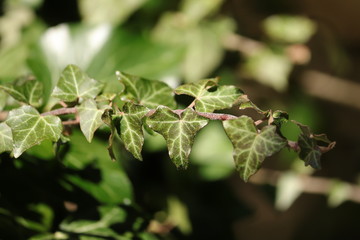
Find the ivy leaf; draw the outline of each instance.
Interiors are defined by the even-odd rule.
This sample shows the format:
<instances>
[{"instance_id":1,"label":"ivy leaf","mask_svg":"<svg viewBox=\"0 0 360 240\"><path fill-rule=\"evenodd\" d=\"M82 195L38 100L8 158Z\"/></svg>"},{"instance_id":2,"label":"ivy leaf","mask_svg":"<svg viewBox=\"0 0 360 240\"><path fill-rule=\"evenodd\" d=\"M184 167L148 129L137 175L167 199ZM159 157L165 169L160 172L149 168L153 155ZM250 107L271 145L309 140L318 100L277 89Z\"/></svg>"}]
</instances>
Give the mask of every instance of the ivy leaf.
<instances>
[{"instance_id":1,"label":"ivy leaf","mask_svg":"<svg viewBox=\"0 0 360 240\"><path fill-rule=\"evenodd\" d=\"M88 99L82 103L79 107L77 107L79 113L80 123L80 128L83 133L88 141L90 143L92 139L95 131L103 124L102 118L101 118L104 112L104 109L98 109L95 100L91 99Z\"/></svg>"},{"instance_id":2,"label":"ivy leaf","mask_svg":"<svg viewBox=\"0 0 360 240\"><path fill-rule=\"evenodd\" d=\"M125 88L125 93L129 95L129 100L133 100L137 103L150 108L155 108L160 105L167 106L171 108L175 108L176 104L173 91L168 85L160 81L150 80L135 76L122 72L117 72L117 75L120 82L124 84Z\"/></svg>"},{"instance_id":3,"label":"ivy leaf","mask_svg":"<svg viewBox=\"0 0 360 240\"><path fill-rule=\"evenodd\" d=\"M7 124L3 122L4 123L0 123L0 153L7 151L11 151L13 148L13 139L11 129Z\"/></svg>"},{"instance_id":4,"label":"ivy leaf","mask_svg":"<svg viewBox=\"0 0 360 240\"><path fill-rule=\"evenodd\" d=\"M120 124L120 136L124 143L126 149L133 154L134 157L140 160L142 160L141 152L144 141L144 136L142 128L143 122L142 124L142 119L146 114L150 110L145 107L140 105L136 105L131 103L126 103L123 107L124 114L121 119Z\"/></svg>"},{"instance_id":5,"label":"ivy leaf","mask_svg":"<svg viewBox=\"0 0 360 240\"><path fill-rule=\"evenodd\" d=\"M40 82L33 79L19 79L13 84L9 84L0 86L0 89L2 89L8 93L11 96L18 101L37 107L41 105L42 104L43 88L43 84Z\"/></svg>"},{"instance_id":6,"label":"ivy leaf","mask_svg":"<svg viewBox=\"0 0 360 240\"><path fill-rule=\"evenodd\" d=\"M159 133L165 138L169 152L170 157L177 167L186 168L188 163L188 157L189 157L196 133L208 123L207 119L196 114L194 110L188 108L180 114L175 113L168 108L160 106L157 109L154 114L147 118L146 122L150 128Z\"/></svg>"},{"instance_id":7,"label":"ivy leaf","mask_svg":"<svg viewBox=\"0 0 360 240\"><path fill-rule=\"evenodd\" d=\"M299 157L305 162L305 166L309 165L315 169L321 169L321 163L320 159L323 153L330 150L335 146L335 142L331 142L325 134L313 134L310 128L307 126L295 121L291 121L297 124L301 131L301 134L299 135L298 144L300 148ZM323 152L318 144L318 142L328 143L328 147L323 147Z\"/></svg>"},{"instance_id":8,"label":"ivy leaf","mask_svg":"<svg viewBox=\"0 0 360 240\"><path fill-rule=\"evenodd\" d=\"M253 120L250 117L242 116L236 119L223 121L223 124L225 131L232 143L234 148L233 154L237 170L240 172L240 176L244 181L248 181L249 177L253 175L260 167L265 158L270 156L282 149L286 145L286 141L277 134L276 133L276 126L266 126L258 133Z\"/></svg>"},{"instance_id":9,"label":"ivy leaf","mask_svg":"<svg viewBox=\"0 0 360 240\"><path fill-rule=\"evenodd\" d=\"M321 163L320 159L322 154L319 147L318 148L316 140L304 134L300 134L298 141L299 146L300 148L299 157L305 162L305 166L309 165L315 169L321 169Z\"/></svg>"},{"instance_id":10,"label":"ivy leaf","mask_svg":"<svg viewBox=\"0 0 360 240\"><path fill-rule=\"evenodd\" d=\"M40 144L44 140L48 140L57 141L60 137L62 130L62 126L60 118L56 116L41 116L36 109L30 106L21 106L23 107L10 111L9 116L6 123L12 130L14 145L13 153L15 158L19 157L24 151L35 145Z\"/></svg>"},{"instance_id":11,"label":"ivy leaf","mask_svg":"<svg viewBox=\"0 0 360 240\"><path fill-rule=\"evenodd\" d=\"M239 101L243 93L240 89L234 86L220 86L214 91L208 91L213 87L217 86L219 80L217 77L212 79L207 79L192 83L182 85L175 89L175 94L184 94L189 95L195 98L195 107L197 111L202 112L212 112L215 110L230 108Z\"/></svg>"},{"instance_id":12,"label":"ivy leaf","mask_svg":"<svg viewBox=\"0 0 360 240\"><path fill-rule=\"evenodd\" d=\"M68 102L72 102L80 98L92 98L96 97L102 88L103 84L95 80L88 77L80 68L75 65L68 65L63 71L57 84L53 91L52 96L57 98L62 101Z\"/></svg>"},{"instance_id":13,"label":"ivy leaf","mask_svg":"<svg viewBox=\"0 0 360 240\"><path fill-rule=\"evenodd\" d=\"M265 111L260 109L258 106L248 99L247 95L243 95L242 98L242 100L239 107L240 110L249 109L249 108L253 109L259 113L265 115L267 115L269 112L269 110Z\"/></svg>"}]
</instances>

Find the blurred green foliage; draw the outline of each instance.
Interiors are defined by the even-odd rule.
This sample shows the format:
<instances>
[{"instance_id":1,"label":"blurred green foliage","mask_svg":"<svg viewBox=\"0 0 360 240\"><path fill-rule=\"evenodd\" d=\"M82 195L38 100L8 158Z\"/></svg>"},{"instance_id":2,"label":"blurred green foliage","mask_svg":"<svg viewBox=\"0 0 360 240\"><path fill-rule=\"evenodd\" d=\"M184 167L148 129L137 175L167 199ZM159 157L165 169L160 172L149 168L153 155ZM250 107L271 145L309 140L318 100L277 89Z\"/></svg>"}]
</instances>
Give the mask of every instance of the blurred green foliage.
<instances>
[{"instance_id":1,"label":"blurred green foliage","mask_svg":"<svg viewBox=\"0 0 360 240\"><path fill-rule=\"evenodd\" d=\"M157 160L165 158L165 140L152 130L146 131L144 149L147 156L142 165L153 164L145 174L119 144L121 140L116 136L114 142L118 161L112 162L105 148L108 129L101 129L90 144L76 129L71 134L69 143L63 135L63 141L54 146L48 140L32 148L18 160L13 160L6 152L0 155L0 238L7 239L142 239L146 240L183 238L198 234L191 221L200 222L196 214L189 212L184 199L172 195L186 196L187 187L176 183L183 181L188 184L196 183L189 189L193 195L198 194L196 187L221 181L233 174L232 147L218 122L213 122L197 136L190 160L193 165L192 176L168 176L166 165L159 164ZM105 84L108 92L124 90L117 82L113 74L118 70L166 82L173 88L183 82L190 82L211 76L217 72L227 73L226 82L235 85L235 69L230 69L223 61L226 55L225 40L239 30L234 19L221 14L223 0L188 0L168 2L145 0L78 0L78 20L70 22L65 20L54 26L50 25L39 10L51 1L31 0L5 0L3 4L3 14L0 19L0 84L12 82L20 77L34 75L43 85L43 102L46 106L38 104L39 109L50 109L53 103L49 98L63 68L69 64L76 64L94 78ZM306 43L315 32L316 26L310 19L294 16L279 16L268 17L263 23L265 40L260 43L264 46L252 54L243 56L241 73L282 93L287 90L289 76L294 66L285 49L290 45ZM290 117L316 126L315 110L308 104L298 103L292 109ZM166 211L173 232L161 232L149 233L148 226L156 211ZM151 184L145 191L137 179L148 180L147 173L164 181L156 187ZM0 89L0 111L6 106L15 106L15 101ZM297 127L286 124L282 127L292 136L296 136ZM167 199L151 206L145 204L148 197ZM290 203L280 199L276 203L279 209L285 209ZM329 203L335 205L342 200L334 195ZM220 210L214 210L217 215L229 218L226 211L221 215ZM188 203L195 200L194 206L205 207L196 200L187 199ZM68 9L58 9L65 17ZM157 196L150 196L142 193L148 191ZM232 205L228 205L227 211L232 212ZM311 117L314 122L305 122Z\"/></svg>"}]
</instances>

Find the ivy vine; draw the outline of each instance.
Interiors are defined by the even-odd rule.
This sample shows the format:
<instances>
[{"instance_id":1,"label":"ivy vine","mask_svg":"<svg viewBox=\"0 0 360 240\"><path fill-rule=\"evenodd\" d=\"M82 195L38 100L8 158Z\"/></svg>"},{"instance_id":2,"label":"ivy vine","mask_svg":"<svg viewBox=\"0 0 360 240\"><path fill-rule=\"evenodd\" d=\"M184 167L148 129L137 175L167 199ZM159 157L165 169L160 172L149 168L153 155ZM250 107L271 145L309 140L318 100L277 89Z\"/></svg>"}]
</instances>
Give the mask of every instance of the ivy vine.
<instances>
[{"instance_id":1,"label":"ivy vine","mask_svg":"<svg viewBox=\"0 0 360 240\"><path fill-rule=\"evenodd\" d=\"M103 83L91 78L76 65L68 65L63 71L51 95L51 101L43 98L42 83L32 78L20 79L11 84L0 86L1 89L22 105L2 113L0 127L0 153L8 150L16 159L26 150L46 140L61 142L67 141L65 127L79 124L82 132L90 143L96 130L107 125L111 131L108 150L111 157L115 158L112 144L114 137L119 136L122 140L125 147L135 158L142 160L141 152L144 141L144 130L152 133L156 132L162 135L166 141L170 157L178 168L184 168L188 166L189 157L196 134L211 121L222 121L224 130L232 143L235 165L242 179L246 181L258 170L265 159L284 148L288 148L297 152L305 164L317 169L321 168L320 158L322 154L332 149L336 145L324 134L313 134L309 127L297 122L293 121L302 130L297 142L286 139L281 133L281 125L288 120L288 114L282 111L262 110L249 100L247 95L238 87L230 85L219 85L219 78L213 78L185 84L173 89L163 82L150 80L122 72L116 72L118 83ZM250 116L238 116L222 113L213 113L217 111L232 108L238 105L240 109L251 108L261 114L264 118L255 121ZM175 95L187 95L193 98L191 104L183 109L177 109ZM108 84L118 84L115 88Z\"/></svg>"}]
</instances>

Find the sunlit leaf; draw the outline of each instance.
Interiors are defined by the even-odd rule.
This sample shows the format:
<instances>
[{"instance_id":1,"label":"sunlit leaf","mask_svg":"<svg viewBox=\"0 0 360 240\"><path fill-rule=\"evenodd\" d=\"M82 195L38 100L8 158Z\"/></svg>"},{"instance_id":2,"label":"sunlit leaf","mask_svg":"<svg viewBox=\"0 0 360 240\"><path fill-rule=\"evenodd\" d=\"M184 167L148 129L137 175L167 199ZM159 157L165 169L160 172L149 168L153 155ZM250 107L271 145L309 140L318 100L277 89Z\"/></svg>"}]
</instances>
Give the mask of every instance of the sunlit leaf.
<instances>
[{"instance_id":1,"label":"sunlit leaf","mask_svg":"<svg viewBox=\"0 0 360 240\"><path fill-rule=\"evenodd\" d=\"M90 143L92 139L95 131L103 124L101 117L104 112L104 109L98 109L95 100L91 99L89 99L85 101L78 107L77 107L79 114L80 122L80 126L81 130L85 136Z\"/></svg>"},{"instance_id":2,"label":"sunlit leaf","mask_svg":"<svg viewBox=\"0 0 360 240\"><path fill-rule=\"evenodd\" d=\"M300 16L282 15L274 15L267 18L264 22L264 27L265 31L269 36L275 40L288 43L304 43L309 40L310 37L314 34L316 30L316 26L315 22L308 18Z\"/></svg>"},{"instance_id":3,"label":"sunlit leaf","mask_svg":"<svg viewBox=\"0 0 360 240\"><path fill-rule=\"evenodd\" d=\"M233 145L234 149L233 154L237 170L239 171L241 177L244 181L248 180L250 176L257 172L265 158L270 156L282 149L286 145L286 141L278 135L276 133L276 126L266 126L258 133L253 120L249 117L245 116L238 117L240 118L224 121L223 124L224 128Z\"/></svg>"},{"instance_id":4,"label":"sunlit leaf","mask_svg":"<svg viewBox=\"0 0 360 240\"><path fill-rule=\"evenodd\" d=\"M182 85L175 89L175 94L184 94L189 95L195 98L195 107L197 111L202 112L213 112L214 110L218 110L227 108L231 108L234 104L238 102L243 93L240 89L233 86L221 86L217 87L215 91L208 91L213 87L217 86L218 80L217 78L213 79L209 79L203 80L196 82Z\"/></svg>"},{"instance_id":5,"label":"sunlit leaf","mask_svg":"<svg viewBox=\"0 0 360 240\"><path fill-rule=\"evenodd\" d=\"M102 88L102 84L95 80L90 78L78 67L74 65L68 65L64 70L61 75L60 79L59 79L57 84L53 91L52 96L66 102L71 102L76 100L79 98L93 98L100 92Z\"/></svg>"},{"instance_id":6,"label":"sunlit leaf","mask_svg":"<svg viewBox=\"0 0 360 240\"><path fill-rule=\"evenodd\" d=\"M144 141L144 136L142 128L143 122L142 124L142 119L149 110L146 107L129 103L126 103L123 108L124 115L122 117L120 123L120 136L124 143L126 149L133 154L134 157L140 160L142 160L141 152Z\"/></svg>"},{"instance_id":7,"label":"sunlit leaf","mask_svg":"<svg viewBox=\"0 0 360 240\"><path fill-rule=\"evenodd\" d=\"M274 51L274 50L269 48L265 48L248 57L244 65L244 72L249 76L253 77L254 79L262 84L269 86L280 92L285 90L288 86L288 77L291 71L293 66L289 58L286 57L283 53Z\"/></svg>"},{"instance_id":8,"label":"sunlit leaf","mask_svg":"<svg viewBox=\"0 0 360 240\"><path fill-rule=\"evenodd\" d=\"M0 90L0 111L3 110L4 106L5 107L7 99L7 95L4 91Z\"/></svg>"},{"instance_id":9,"label":"sunlit leaf","mask_svg":"<svg viewBox=\"0 0 360 240\"><path fill-rule=\"evenodd\" d=\"M292 172L286 172L280 176L276 186L276 191L275 206L278 210L285 211L290 207L301 194L303 189L303 185L301 181L301 177L296 174Z\"/></svg>"},{"instance_id":10,"label":"sunlit leaf","mask_svg":"<svg viewBox=\"0 0 360 240\"><path fill-rule=\"evenodd\" d=\"M147 107L151 108L155 108L160 105L167 106L171 108L175 108L176 104L173 91L168 85L162 82L150 80L128 74L121 72L117 72L118 77L120 82L125 85L125 92L130 95L130 99L134 100L138 103Z\"/></svg>"},{"instance_id":11,"label":"sunlit leaf","mask_svg":"<svg viewBox=\"0 0 360 240\"><path fill-rule=\"evenodd\" d=\"M11 129L7 124L3 122L4 123L0 123L0 153L7 151L11 151L13 148L13 139Z\"/></svg>"},{"instance_id":12,"label":"sunlit leaf","mask_svg":"<svg viewBox=\"0 0 360 240\"><path fill-rule=\"evenodd\" d=\"M106 23L107 24L117 25L125 20L136 10L143 4L147 1L145 0L130 0L132 1L124 0L79 0L79 7L80 13L84 22L88 24L92 24L97 25ZM101 5L101 7L98 6Z\"/></svg>"},{"instance_id":13,"label":"sunlit leaf","mask_svg":"<svg viewBox=\"0 0 360 240\"><path fill-rule=\"evenodd\" d=\"M41 105L42 103L43 90L43 86L41 82L34 80L25 79L21 79L12 84L0 85L0 89L2 89L5 91L15 99L21 102L27 103L33 106L37 107Z\"/></svg>"},{"instance_id":14,"label":"sunlit leaf","mask_svg":"<svg viewBox=\"0 0 360 240\"><path fill-rule=\"evenodd\" d=\"M184 0L186 1L182 1L182 4L181 9L183 13L187 15L187 17L188 17L194 21L198 21L210 14L219 9L223 1L224 0L200 0L196 1L190 0Z\"/></svg>"},{"instance_id":15,"label":"sunlit leaf","mask_svg":"<svg viewBox=\"0 0 360 240\"><path fill-rule=\"evenodd\" d=\"M31 147L40 143L44 140L48 139L52 141L57 141L60 137L62 130L62 126L60 118L56 116L41 116L36 109L30 106L23 106L23 107L10 111L9 116L6 123L12 130L14 145L13 153L15 158L19 157L24 151Z\"/></svg>"},{"instance_id":16,"label":"sunlit leaf","mask_svg":"<svg viewBox=\"0 0 360 240\"><path fill-rule=\"evenodd\" d=\"M164 107L158 107L156 112L146 119L146 122L150 128L159 133L164 137L167 143L168 148L170 157L177 167L186 168L188 163L188 157L189 157L196 133L208 123L207 119L196 114L192 109L188 108L183 112L179 115L175 113L168 108Z\"/></svg>"}]
</instances>

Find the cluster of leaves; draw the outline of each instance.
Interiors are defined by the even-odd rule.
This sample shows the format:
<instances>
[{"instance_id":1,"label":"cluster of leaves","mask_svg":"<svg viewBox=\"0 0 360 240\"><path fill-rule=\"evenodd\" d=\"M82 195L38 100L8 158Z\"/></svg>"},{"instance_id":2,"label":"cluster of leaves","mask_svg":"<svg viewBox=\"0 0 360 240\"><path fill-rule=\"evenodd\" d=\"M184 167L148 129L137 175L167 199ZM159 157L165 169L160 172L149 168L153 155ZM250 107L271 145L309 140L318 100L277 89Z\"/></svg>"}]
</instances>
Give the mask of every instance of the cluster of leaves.
<instances>
[{"instance_id":1,"label":"cluster of leaves","mask_svg":"<svg viewBox=\"0 0 360 240\"><path fill-rule=\"evenodd\" d=\"M64 70L52 93L52 97L56 99L56 104L50 105L53 110L40 113L36 108L42 100L42 84L34 79L28 79L24 82L0 87L12 97L20 102L23 106L11 110L6 120L0 124L0 152L11 151L15 158L19 157L23 152L45 140L58 141L66 141L64 125L80 124L80 129L90 143L96 130L104 125L108 125L111 131L108 148L111 157L115 158L112 143L117 136L121 138L126 149L137 159L142 159L141 153L144 140L143 128L151 134L161 134L166 141L170 157L178 168L186 168L193 143L197 132L206 126L210 120L221 120L225 131L233 145L233 155L236 167L242 179L246 181L260 168L264 159L284 148L289 147L297 151L306 164L319 169L321 154L333 148L334 144L324 135L313 134L308 127L297 123L302 131L298 142L289 141L280 132L281 124L287 120L288 115L281 111L262 111L253 103L249 100L242 90L234 86L218 86L219 78L201 80L196 82L185 84L173 89L163 82L149 80L121 72L117 72L119 86L115 88L108 87L103 83L91 78L78 67L74 65L68 65ZM236 105L240 105L240 109L249 108L254 109L263 115L263 119L256 121L247 116L237 116L212 112L230 108ZM184 109L178 109L174 96L175 94L193 96L193 102ZM318 142L326 142L327 146L318 146ZM66 118L59 116L67 114Z\"/></svg>"}]
</instances>

